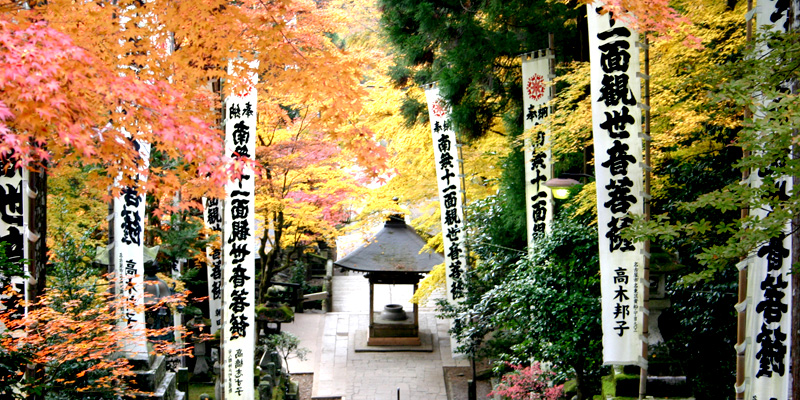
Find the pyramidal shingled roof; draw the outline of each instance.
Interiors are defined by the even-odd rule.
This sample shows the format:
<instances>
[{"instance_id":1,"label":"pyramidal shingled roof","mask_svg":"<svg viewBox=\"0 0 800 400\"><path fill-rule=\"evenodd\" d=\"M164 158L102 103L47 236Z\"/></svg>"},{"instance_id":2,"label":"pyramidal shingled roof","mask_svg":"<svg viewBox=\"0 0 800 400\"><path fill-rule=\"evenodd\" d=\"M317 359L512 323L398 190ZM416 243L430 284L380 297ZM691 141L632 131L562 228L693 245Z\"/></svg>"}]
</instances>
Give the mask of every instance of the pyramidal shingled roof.
<instances>
[{"instance_id":1,"label":"pyramidal shingled roof","mask_svg":"<svg viewBox=\"0 0 800 400\"><path fill-rule=\"evenodd\" d=\"M336 266L352 270L364 272L396 272L427 273L435 266L444 262L443 256L437 253L420 252L426 242L411 227L407 226L401 216L392 216L385 224L383 228L364 246L357 249L334 263Z\"/></svg>"}]
</instances>

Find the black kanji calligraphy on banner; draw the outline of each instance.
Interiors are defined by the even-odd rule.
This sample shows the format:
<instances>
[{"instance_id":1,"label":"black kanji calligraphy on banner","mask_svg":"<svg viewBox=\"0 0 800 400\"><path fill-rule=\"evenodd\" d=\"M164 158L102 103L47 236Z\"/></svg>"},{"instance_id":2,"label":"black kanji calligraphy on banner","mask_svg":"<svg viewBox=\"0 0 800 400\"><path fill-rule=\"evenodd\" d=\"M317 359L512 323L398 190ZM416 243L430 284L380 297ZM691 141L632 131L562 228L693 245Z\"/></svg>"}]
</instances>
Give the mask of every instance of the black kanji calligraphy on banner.
<instances>
[{"instance_id":1,"label":"black kanji calligraphy on banner","mask_svg":"<svg viewBox=\"0 0 800 400\"><path fill-rule=\"evenodd\" d=\"M628 107L622 107L619 111L615 110L604 112L605 118L604 122L600 123L599 127L607 131L608 136L613 139L626 139L631 136L627 130L629 125L633 125L635 122L634 118L629 113Z\"/></svg>"},{"instance_id":2,"label":"black kanji calligraphy on banner","mask_svg":"<svg viewBox=\"0 0 800 400\"><path fill-rule=\"evenodd\" d=\"M208 199L206 207L207 211L206 223L212 230L217 231L221 231L221 226L222 220L219 211L219 199Z\"/></svg>"},{"instance_id":3,"label":"black kanji calligraphy on banner","mask_svg":"<svg viewBox=\"0 0 800 400\"><path fill-rule=\"evenodd\" d=\"M227 243L231 244L237 241L242 241L247 240L247 238L251 236L250 228L249 224L247 220L236 220L231 222L231 230L229 238Z\"/></svg>"},{"instance_id":4,"label":"black kanji calligraphy on banner","mask_svg":"<svg viewBox=\"0 0 800 400\"><path fill-rule=\"evenodd\" d=\"M238 104L234 103L230 105L229 110L229 118L233 118L232 119L241 117L241 110Z\"/></svg>"},{"instance_id":5,"label":"black kanji calligraphy on banner","mask_svg":"<svg viewBox=\"0 0 800 400\"><path fill-rule=\"evenodd\" d=\"M447 229L447 233L445 235L449 240L454 242L458 241L461 230L459 227L455 226L456 227L451 227Z\"/></svg>"},{"instance_id":6,"label":"black kanji calligraphy on banner","mask_svg":"<svg viewBox=\"0 0 800 400\"><path fill-rule=\"evenodd\" d=\"M245 289L234 289L231 294L232 301L229 305L230 310L236 313L242 313L245 309L251 303L246 302L248 293Z\"/></svg>"},{"instance_id":7,"label":"black kanji calligraphy on banner","mask_svg":"<svg viewBox=\"0 0 800 400\"><path fill-rule=\"evenodd\" d=\"M781 270L785 259L789 257L790 253L789 249L785 247L783 242L786 235L782 234L777 237L771 238L768 242L768 244L759 248L757 254L759 258L765 258L767 262L767 271L776 271Z\"/></svg>"},{"instance_id":8,"label":"black kanji calligraphy on banner","mask_svg":"<svg viewBox=\"0 0 800 400\"><path fill-rule=\"evenodd\" d=\"M533 213L532 216L534 222L542 222L546 220L547 214L547 209L545 200L540 200L533 203L532 208ZM542 195L536 197L547 197L542 193Z\"/></svg>"},{"instance_id":9,"label":"black kanji calligraphy on banner","mask_svg":"<svg viewBox=\"0 0 800 400\"><path fill-rule=\"evenodd\" d=\"M778 274L777 277L768 274L760 285L763 292L764 299L756 305L755 312L763 314L764 323L780 323L784 314L788 312L788 304L784 303L784 297L786 297L785 289L788 287L788 281L785 281L782 274Z\"/></svg>"},{"instance_id":10,"label":"black kanji calligraphy on banner","mask_svg":"<svg viewBox=\"0 0 800 400\"><path fill-rule=\"evenodd\" d=\"M610 13L598 14L596 3L587 7L591 69L592 130L596 160L595 167L598 213L597 223L600 246L603 342L603 360L606 365L638 365L646 368L646 362L641 357L641 333L642 283L638 277L643 275L644 255L641 244L621 237L623 230L632 224L633 215L642 214L644 201L642 197L644 172L642 164L641 108L637 106L641 92L641 82L638 76L640 61L638 41L639 34L610 17Z\"/></svg>"},{"instance_id":11,"label":"black kanji calligraphy on banner","mask_svg":"<svg viewBox=\"0 0 800 400\"><path fill-rule=\"evenodd\" d=\"M232 268L231 278L229 278L229 282L232 282L234 287L238 288L244 286L245 282L251 279L246 268L240 265L237 265Z\"/></svg>"},{"instance_id":12,"label":"black kanji calligraphy on banner","mask_svg":"<svg viewBox=\"0 0 800 400\"><path fill-rule=\"evenodd\" d=\"M636 104L636 100L633 95L632 91L629 86L629 76L625 74L619 75L604 75L602 79L602 85L600 89L601 96L598 101L603 101L606 106L617 106L621 104L632 106Z\"/></svg>"},{"instance_id":13,"label":"black kanji calligraphy on banner","mask_svg":"<svg viewBox=\"0 0 800 400\"><path fill-rule=\"evenodd\" d=\"M433 166L436 171L438 194L440 205L441 220L444 245L445 249L445 260L447 295L448 301L456 301L463 297L462 273L461 269L464 264L465 251L462 209L461 173L455 133L452 131L453 125L448 116L449 109L444 106L446 102L438 96L438 88L432 86L425 88L431 126L432 141L435 159Z\"/></svg>"},{"instance_id":14,"label":"black kanji calligraphy on banner","mask_svg":"<svg viewBox=\"0 0 800 400\"><path fill-rule=\"evenodd\" d=\"M248 199L236 198L231 199L231 214L232 218L237 219L243 219L248 217L250 200Z\"/></svg>"},{"instance_id":15,"label":"black kanji calligraphy on banner","mask_svg":"<svg viewBox=\"0 0 800 400\"><path fill-rule=\"evenodd\" d=\"M774 11L770 15L768 20L772 23L779 23L783 20L783 24L781 25L785 31L789 31L790 25L789 27L790 20L788 17L789 11L791 7L791 0L776 0L774 3Z\"/></svg>"},{"instance_id":16,"label":"black kanji calligraphy on banner","mask_svg":"<svg viewBox=\"0 0 800 400\"><path fill-rule=\"evenodd\" d=\"M449 152L451 149L450 140L450 136L448 135L444 135L444 134L439 137L438 144L439 151L443 153L445 152Z\"/></svg>"},{"instance_id":17,"label":"black kanji calligraphy on banner","mask_svg":"<svg viewBox=\"0 0 800 400\"><path fill-rule=\"evenodd\" d=\"M609 169L612 176L627 176L628 165L636 163L636 158L629 154L629 147L627 144L623 144L620 140L614 140L612 147L607 150L608 160L602 163L601 166Z\"/></svg>"},{"instance_id":18,"label":"black kanji calligraphy on banner","mask_svg":"<svg viewBox=\"0 0 800 400\"><path fill-rule=\"evenodd\" d=\"M627 213L630 209L632 204L636 204L639 200L635 196L631 194L631 189L633 186L633 181L627 176L625 176L620 179L612 179L609 184L604 187L607 189L610 200L604 203L603 206L609 209L613 213Z\"/></svg>"},{"instance_id":19,"label":"black kanji calligraphy on banner","mask_svg":"<svg viewBox=\"0 0 800 400\"><path fill-rule=\"evenodd\" d=\"M552 151L549 146L549 117L551 112L552 90L552 77L550 71L551 64L555 62L554 55L551 50L541 50L520 56L523 80L526 84L523 91L524 128L526 133L524 146L525 168L526 227L528 245L532 247L535 240L548 232L553 219L553 199L551 189L544 185L552 177Z\"/></svg>"},{"instance_id":20,"label":"black kanji calligraphy on banner","mask_svg":"<svg viewBox=\"0 0 800 400\"><path fill-rule=\"evenodd\" d=\"M600 63L604 72L606 73L623 72L627 72L629 68L630 54L627 50L630 48L630 44L626 41L620 40L601 45L599 48L602 54L601 53Z\"/></svg>"},{"instance_id":21,"label":"black kanji calligraphy on banner","mask_svg":"<svg viewBox=\"0 0 800 400\"><path fill-rule=\"evenodd\" d=\"M219 246L221 243L215 245L210 243L206 250L207 260L207 273L209 300L209 309L211 320L210 333L214 334L218 332L221 326L222 304L222 250ZM211 230L221 234L214 236L218 239L221 237L223 217L221 200L217 198L204 198L204 214L206 227Z\"/></svg>"},{"instance_id":22,"label":"black kanji calligraphy on banner","mask_svg":"<svg viewBox=\"0 0 800 400\"><path fill-rule=\"evenodd\" d=\"M623 38L628 38L631 36L631 32L628 28L624 27L618 27L604 31L597 34L597 38L602 41L608 40L608 39L616 37Z\"/></svg>"},{"instance_id":23,"label":"black kanji calligraphy on banner","mask_svg":"<svg viewBox=\"0 0 800 400\"><path fill-rule=\"evenodd\" d=\"M627 321L623 320L619 320L621 321L616 321L616 325L613 329L617 331L617 335L621 337L624 335L625 331L631 329L629 328L631 327L627 326Z\"/></svg>"},{"instance_id":24,"label":"black kanji calligraphy on banner","mask_svg":"<svg viewBox=\"0 0 800 400\"><path fill-rule=\"evenodd\" d=\"M626 301L630 299L629 295L627 295L628 291L621 284L615 291L615 295L613 299L622 302Z\"/></svg>"},{"instance_id":25,"label":"black kanji calligraphy on banner","mask_svg":"<svg viewBox=\"0 0 800 400\"><path fill-rule=\"evenodd\" d=\"M443 152L439 161L439 167L444 170L448 169L453 168L453 161L454 159L452 155L448 152L444 153Z\"/></svg>"},{"instance_id":26,"label":"black kanji calligraphy on banner","mask_svg":"<svg viewBox=\"0 0 800 400\"><path fill-rule=\"evenodd\" d=\"M449 248L447 254L447 258L448 256L451 260L455 260L459 259L463 251L458 243L452 243Z\"/></svg>"},{"instance_id":27,"label":"black kanji calligraphy on banner","mask_svg":"<svg viewBox=\"0 0 800 400\"><path fill-rule=\"evenodd\" d=\"M748 300L740 310L746 318L746 334L744 350L744 398L751 400L784 400L798 397L792 390L792 368L798 367L790 362L797 349L792 348L793 309L797 307L793 302L792 293L798 289L792 286L792 261L794 257L791 234L796 228L789 218L783 222L783 229L758 246L757 252L738 266L747 267L748 281L746 296ZM790 158L791 145L787 144L783 154L771 165L751 171L749 185L751 189L771 192L768 199L764 199L762 204L750 204L750 218L761 220L774 217L771 203L788 201L794 189L792 176L782 176L778 172ZM796 15L798 1L792 0L759 0L750 17L754 30L768 35L793 29L791 16L793 7ZM775 111L779 94L767 92L753 92L754 107L751 121L756 128L771 111ZM753 44L756 59L773 51L770 41L758 41ZM770 140L772 133L767 130L754 133L764 140ZM781 92L790 85L787 81L774 87Z\"/></svg>"},{"instance_id":28,"label":"black kanji calligraphy on banner","mask_svg":"<svg viewBox=\"0 0 800 400\"><path fill-rule=\"evenodd\" d=\"M142 230L141 223L141 218L138 209L134 208L135 209L122 209L121 216L122 220L121 225L123 235L121 241L126 244L130 244L141 245L141 234Z\"/></svg>"},{"instance_id":29,"label":"black kanji calligraphy on banner","mask_svg":"<svg viewBox=\"0 0 800 400\"><path fill-rule=\"evenodd\" d=\"M629 277L627 274L627 270L621 267L618 267L618 268L614 270L615 274L613 278L613 282L616 284L628 284L628 281Z\"/></svg>"},{"instance_id":30,"label":"black kanji calligraphy on banner","mask_svg":"<svg viewBox=\"0 0 800 400\"><path fill-rule=\"evenodd\" d=\"M530 180L530 182L537 190L541 190L541 185L548 180L547 179L547 175L543 174L541 169L533 169L533 176Z\"/></svg>"},{"instance_id":31,"label":"black kanji calligraphy on banner","mask_svg":"<svg viewBox=\"0 0 800 400\"><path fill-rule=\"evenodd\" d=\"M255 242L256 226L254 204L254 172L251 166L245 165L240 176L231 179L225 186L226 196L223 203L222 263L221 302L218 315L223 316L224 326L221 334L226 350L224 363L226 376L225 395L226 400L245 400L254 398L253 377L253 359L251 355L255 352L254 341L250 340L254 335L255 299L255 264L254 255L257 247ZM226 106L229 112L225 125L225 153L235 158L250 158L255 156L255 148L258 102L256 89L258 80L255 72L250 72L246 77L249 81L247 93L232 93L226 100ZM244 70L258 71L258 63L250 63ZM231 66L228 74L234 74ZM212 291L217 292L216 283Z\"/></svg>"},{"instance_id":32,"label":"black kanji calligraphy on banner","mask_svg":"<svg viewBox=\"0 0 800 400\"><path fill-rule=\"evenodd\" d=\"M542 152L537 152L532 156L529 164L529 168L533 171L540 171L546 169L547 155Z\"/></svg>"},{"instance_id":33,"label":"black kanji calligraphy on banner","mask_svg":"<svg viewBox=\"0 0 800 400\"><path fill-rule=\"evenodd\" d=\"M250 137L250 127L243 121L239 121L234 124L233 137L233 143L238 146L247 145L249 141Z\"/></svg>"},{"instance_id":34,"label":"black kanji calligraphy on banner","mask_svg":"<svg viewBox=\"0 0 800 400\"><path fill-rule=\"evenodd\" d=\"M212 283L212 287L211 291L213 298L213 299L218 300L222 298L221 287L221 282L217 281L213 281ZM219 310L220 309L215 310L218 312Z\"/></svg>"},{"instance_id":35,"label":"black kanji calligraphy on banner","mask_svg":"<svg viewBox=\"0 0 800 400\"><path fill-rule=\"evenodd\" d=\"M221 250L215 248L212 252L212 259L214 263L211 269L211 276L212 280L217 280L221 279L221 268L219 265L218 261L221 261Z\"/></svg>"},{"instance_id":36,"label":"black kanji calligraphy on banner","mask_svg":"<svg viewBox=\"0 0 800 400\"><path fill-rule=\"evenodd\" d=\"M534 122L538 119L538 115L535 104L531 104L528 108L526 115L526 120Z\"/></svg>"},{"instance_id":37,"label":"black kanji calligraphy on banner","mask_svg":"<svg viewBox=\"0 0 800 400\"><path fill-rule=\"evenodd\" d=\"M250 324L247 322L248 318L246 316L234 313L232 313L229 321L230 325L229 329L232 335L238 337L246 337L247 333L247 328Z\"/></svg>"},{"instance_id":38,"label":"black kanji calligraphy on banner","mask_svg":"<svg viewBox=\"0 0 800 400\"><path fill-rule=\"evenodd\" d=\"M762 324L761 331L756 337L756 342L761 346L755 357L759 360L759 366L756 378L764 376L768 377L772 377L773 373L782 376L786 373L785 360L787 352L787 348L785 344L788 336L779 329L770 329L767 324Z\"/></svg>"},{"instance_id":39,"label":"black kanji calligraphy on banner","mask_svg":"<svg viewBox=\"0 0 800 400\"><path fill-rule=\"evenodd\" d=\"M541 120L542 120L548 117L549 111L548 106L541 106L538 110L538 119Z\"/></svg>"},{"instance_id":40,"label":"black kanji calligraphy on banner","mask_svg":"<svg viewBox=\"0 0 800 400\"><path fill-rule=\"evenodd\" d=\"M21 187L11 184L7 184L3 185L0 185L0 221L10 225L16 225L21 226L23 222L22 194Z\"/></svg>"},{"instance_id":41,"label":"black kanji calligraphy on banner","mask_svg":"<svg viewBox=\"0 0 800 400\"><path fill-rule=\"evenodd\" d=\"M450 208L445 211L445 225L450 226L458 224L462 223L461 219L458 214L458 210L455 208Z\"/></svg>"},{"instance_id":42,"label":"black kanji calligraphy on banner","mask_svg":"<svg viewBox=\"0 0 800 400\"><path fill-rule=\"evenodd\" d=\"M455 178L455 174L450 170L449 169L445 169L443 174L441 178L440 179L447 182L446 183L447 185L451 185L451 178Z\"/></svg>"},{"instance_id":43,"label":"black kanji calligraphy on banner","mask_svg":"<svg viewBox=\"0 0 800 400\"><path fill-rule=\"evenodd\" d=\"M242 116L245 117L251 117L255 114L254 113L251 102L246 102L244 107L242 110Z\"/></svg>"},{"instance_id":44,"label":"black kanji calligraphy on banner","mask_svg":"<svg viewBox=\"0 0 800 400\"><path fill-rule=\"evenodd\" d=\"M458 193L454 191L450 191L446 193L445 193L442 200L443 200L444 204L447 209L454 208L457 206L458 197Z\"/></svg>"},{"instance_id":45,"label":"black kanji calligraphy on banner","mask_svg":"<svg viewBox=\"0 0 800 400\"><path fill-rule=\"evenodd\" d=\"M141 201L141 197L137 190L133 187L126 187L122 189L122 194L125 206L128 207L138 207Z\"/></svg>"},{"instance_id":46,"label":"black kanji calligraphy on banner","mask_svg":"<svg viewBox=\"0 0 800 400\"><path fill-rule=\"evenodd\" d=\"M246 243L231 243L231 249L229 255L233 258L231 263L238 264L243 263L247 255L251 254Z\"/></svg>"},{"instance_id":47,"label":"black kanji calligraphy on banner","mask_svg":"<svg viewBox=\"0 0 800 400\"><path fill-rule=\"evenodd\" d=\"M615 306L614 313L614 318L620 318L624 319L628 317L630 314L629 306L627 305L618 304Z\"/></svg>"}]
</instances>

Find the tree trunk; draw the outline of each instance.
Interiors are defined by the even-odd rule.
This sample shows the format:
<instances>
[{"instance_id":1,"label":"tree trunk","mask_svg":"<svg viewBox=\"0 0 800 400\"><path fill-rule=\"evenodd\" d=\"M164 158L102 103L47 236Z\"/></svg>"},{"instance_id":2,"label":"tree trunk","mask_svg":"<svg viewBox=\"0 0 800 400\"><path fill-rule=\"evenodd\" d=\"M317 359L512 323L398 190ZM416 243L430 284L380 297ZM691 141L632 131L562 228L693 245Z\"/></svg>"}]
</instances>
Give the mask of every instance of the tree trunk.
<instances>
[{"instance_id":1,"label":"tree trunk","mask_svg":"<svg viewBox=\"0 0 800 400\"><path fill-rule=\"evenodd\" d=\"M281 244L280 246L283 230L285 220L283 211L277 211L273 216L275 237L273 249L267 254L265 254L266 236L262 239L262 245L259 251L261 256L262 277L259 286L259 295L261 303L265 303L267 298L267 292L271 285L271 281L274 275L279 271L278 264L280 262L282 251Z\"/></svg>"},{"instance_id":2,"label":"tree trunk","mask_svg":"<svg viewBox=\"0 0 800 400\"><path fill-rule=\"evenodd\" d=\"M573 366L576 376L576 388L577 392L576 395L578 400L584 400L584 394L588 392L584 386L586 385L584 370L584 358L580 355Z\"/></svg>"}]
</instances>

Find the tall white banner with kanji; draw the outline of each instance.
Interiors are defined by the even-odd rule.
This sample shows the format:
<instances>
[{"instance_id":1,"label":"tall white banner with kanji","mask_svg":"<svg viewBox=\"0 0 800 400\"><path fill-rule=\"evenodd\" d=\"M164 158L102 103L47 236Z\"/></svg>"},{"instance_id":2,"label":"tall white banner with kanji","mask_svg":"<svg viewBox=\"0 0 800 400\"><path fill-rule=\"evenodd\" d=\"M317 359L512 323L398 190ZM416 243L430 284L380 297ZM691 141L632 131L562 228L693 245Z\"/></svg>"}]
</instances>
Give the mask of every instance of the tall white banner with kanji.
<instances>
[{"instance_id":1,"label":"tall white banner with kanji","mask_svg":"<svg viewBox=\"0 0 800 400\"><path fill-rule=\"evenodd\" d=\"M253 375L255 347L255 256L256 252L254 206L255 177L252 168L246 167L241 177L225 184L226 196L223 207L223 299L224 381L225 400L254 400ZM257 107L256 72L247 72L250 83L246 93L234 93L225 100L225 153L233 158L254 158L256 147ZM248 66L251 71L258 69L256 64ZM228 75L237 75L230 67Z\"/></svg>"},{"instance_id":2,"label":"tall white banner with kanji","mask_svg":"<svg viewBox=\"0 0 800 400\"><path fill-rule=\"evenodd\" d=\"M603 347L603 362L607 365L633 365L646 366L646 360L642 359L644 246L642 242L633 242L622 237L621 230L632 223L631 215L643 213L643 145L641 136L641 112L638 106L641 90L640 81L636 74L639 70L638 34L617 21L612 20L609 14L600 15L596 8L599 3L587 5L589 44L591 67L591 99L598 215L599 248L601 276Z\"/></svg>"},{"instance_id":3,"label":"tall white banner with kanji","mask_svg":"<svg viewBox=\"0 0 800 400\"><path fill-rule=\"evenodd\" d=\"M449 112L449 107L439 95L439 88L433 84L425 87L426 96L431 124L436 173L437 177L445 260L447 297L448 301L458 301L464 297L464 273L467 267L466 238L461 178L461 166L456 136Z\"/></svg>"},{"instance_id":4,"label":"tall white banner with kanji","mask_svg":"<svg viewBox=\"0 0 800 400\"><path fill-rule=\"evenodd\" d=\"M522 55L523 94L525 139L524 143L527 232L527 241L529 248L535 238L549 232L552 224L553 216L553 202L551 189L543 184L552 177L551 155L549 129L541 129L531 136L530 134L536 125L545 124L550 111L550 103L552 96L550 65L553 55L549 49Z\"/></svg>"},{"instance_id":5,"label":"tall white banner with kanji","mask_svg":"<svg viewBox=\"0 0 800 400\"><path fill-rule=\"evenodd\" d=\"M144 238L145 216L145 193L142 187L147 178L149 166L150 144L142 140L120 139L118 140L130 140L139 153L139 158L136 162L137 171L125 172L132 175L135 182L141 182L139 186L133 185L121 188L119 196L113 198L114 218L112 255L113 259L117 293L122 296L124 302L120 310L119 327L133 330L134 334L123 343L127 358L144 360L149 357L146 343L144 303Z\"/></svg>"},{"instance_id":6,"label":"tall white banner with kanji","mask_svg":"<svg viewBox=\"0 0 800 400\"><path fill-rule=\"evenodd\" d=\"M213 335L221 328L223 320L222 309L222 250L221 245L222 241L221 237L222 233L222 208L220 199L212 198L203 198L204 218L206 228L212 232L212 234L217 235L218 242L208 246L206 250L206 260L208 291L209 311L211 323L211 329L209 333Z\"/></svg>"},{"instance_id":7,"label":"tall white banner with kanji","mask_svg":"<svg viewBox=\"0 0 800 400\"><path fill-rule=\"evenodd\" d=\"M736 389L745 391L745 398L755 400L786 400L790 398L791 376L790 371L792 290L791 267L791 222L787 219L784 231L759 247L747 260L748 291L746 303L736 308L746 308L745 373L745 386ZM759 0L755 9L756 31L761 32L765 29L783 31L789 28L787 24L789 9L796 1ZM774 181L780 199L788 198L792 191L792 177L782 176ZM770 168L751 171L749 183L753 187L761 187L762 179L772 174ZM768 204L750 207L750 215L760 219L767 217L773 210ZM765 109L773 101L760 94L756 94ZM762 110L755 110L754 119L766 118ZM765 46L760 51L765 54L770 49ZM770 132L761 132L765 136L769 136Z\"/></svg>"}]
</instances>

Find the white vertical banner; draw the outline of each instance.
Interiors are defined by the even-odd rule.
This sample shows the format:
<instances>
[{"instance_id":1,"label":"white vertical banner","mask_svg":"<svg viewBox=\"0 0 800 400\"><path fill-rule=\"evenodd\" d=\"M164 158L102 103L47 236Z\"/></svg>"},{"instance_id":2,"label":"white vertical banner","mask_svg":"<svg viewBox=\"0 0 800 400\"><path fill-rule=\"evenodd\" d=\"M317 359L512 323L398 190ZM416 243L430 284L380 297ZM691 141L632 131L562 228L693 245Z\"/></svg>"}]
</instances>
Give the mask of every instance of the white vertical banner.
<instances>
[{"instance_id":1,"label":"white vertical banner","mask_svg":"<svg viewBox=\"0 0 800 400\"><path fill-rule=\"evenodd\" d=\"M463 204L460 157L455 133L449 112L449 107L439 95L439 89L436 84L426 85L425 90L432 132L432 142L434 150L435 166L438 185L438 194L440 202L442 232L445 257L447 298L449 302L458 301L464 297L464 279L463 274L467 266L465 220L463 210Z\"/></svg>"},{"instance_id":2,"label":"white vertical banner","mask_svg":"<svg viewBox=\"0 0 800 400\"><path fill-rule=\"evenodd\" d=\"M145 193L139 187L129 186L121 189L119 196L113 199L114 217L114 241L112 251L116 283L116 293L120 294L125 302L120 312L119 327L133 330L133 337L125 340L124 349L128 358L135 359L147 359L148 355L146 343L144 303L144 238L145 216ZM147 178L147 171L149 167L150 144L141 140L132 140L132 143L139 153L137 162L138 172L135 172L134 181L143 183Z\"/></svg>"},{"instance_id":3,"label":"white vertical banner","mask_svg":"<svg viewBox=\"0 0 800 400\"><path fill-rule=\"evenodd\" d=\"M526 211L527 229L527 241L529 248L536 237L550 232L553 218L553 202L551 189L543 184L552 177L552 153L550 146L549 129L541 130L531 137L528 133L536 126L545 123L550 111L550 103L552 99L552 76L550 76L550 63L553 58L553 54L549 49L521 55L522 62L524 129L526 133L524 142Z\"/></svg>"},{"instance_id":4,"label":"white vertical banner","mask_svg":"<svg viewBox=\"0 0 800 400\"><path fill-rule=\"evenodd\" d=\"M746 304L745 393L745 398L756 400L786 400L790 398L791 377L790 373L792 289L791 268L791 222L787 221L783 232L760 246L748 259L748 291ZM756 26L759 33L766 28L781 32L787 28L788 12L794 1L759 0L755 9ZM775 182L779 198L786 199L792 192L792 177L779 177ZM749 184L753 187L761 187L763 178L772 174L769 168L751 171ZM773 210L767 204L750 208L751 215L759 219L767 217ZM756 94L760 99L763 107L767 107L772 100ZM765 118L764 111L757 110L754 114L755 119ZM765 46L759 50L765 54L769 49ZM770 132L762 132L767 137Z\"/></svg>"},{"instance_id":5,"label":"white vertical banner","mask_svg":"<svg viewBox=\"0 0 800 400\"><path fill-rule=\"evenodd\" d=\"M226 196L223 207L223 249L223 323L225 391L225 400L254 400L253 368L255 349L255 251L256 253L254 206L255 177L252 169L247 166L240 178L226 183ZM225 154L235 158L254 158L256 149L257 105L256 74L257 64L249 66L247 75L251 83L245 93L234 93L225 100ZM229 65L229 75L236 74Z\"/></svg>"},{"instance_id":6,"label":"white vertical banner","mask_svg":"<svg viewBox=\"0 0 800 400\"><path fill-rule=\"evenodd\" d=\"M641 111L637 105L640 98L641 87L637 74L639 67L638 34L617 21L612 20L609 14L599 15L595 4L587 5L591 77L592 120L595 158L595 172L597 192L599 251L601 275L603 346L603 361L605 365L632 365L647 366L642 356L642 340L644 249L642 242L632 242L621 237L621 230L632 223L631 215L643 213L643 147L641 134Z\"/></svg>"},{"instance_id":7,"label":"white vertical banner","mask_svg":"<svg viewBox=\"0 0 800 400\"><path fill-rule=\"evenodd\" d=\"M5 242L5 255L11 263L21 263L27 256L25 234L26 229L24 208L27 203L22 182L26 181L23 177L23 169L10 167L0 158L0 242ZM11 285L21 294L25 293L27 287L25 278L20 276L13 276L10 280ZM9 299L4 295L0 294L6 306L16 306L13 299Z\"/></svg>"},{"instance_id":8,"label":"white vertical banner","mask_svg":"<svg viewBox=\"0 0 800 400\"><path fill-rule=\"evenodd\" d=\"M222 252L221 245L222 241L221 237L222 233L222 214L221 199L207 198L203 197L204 219L206 227L217 235L219 243L215 245L207 247L206 252L207 257L206 261L209 307L209 311L211 323L210 334L215 334L221 327L223 322L222 309Z\"/></svg>"}]
</instances>

